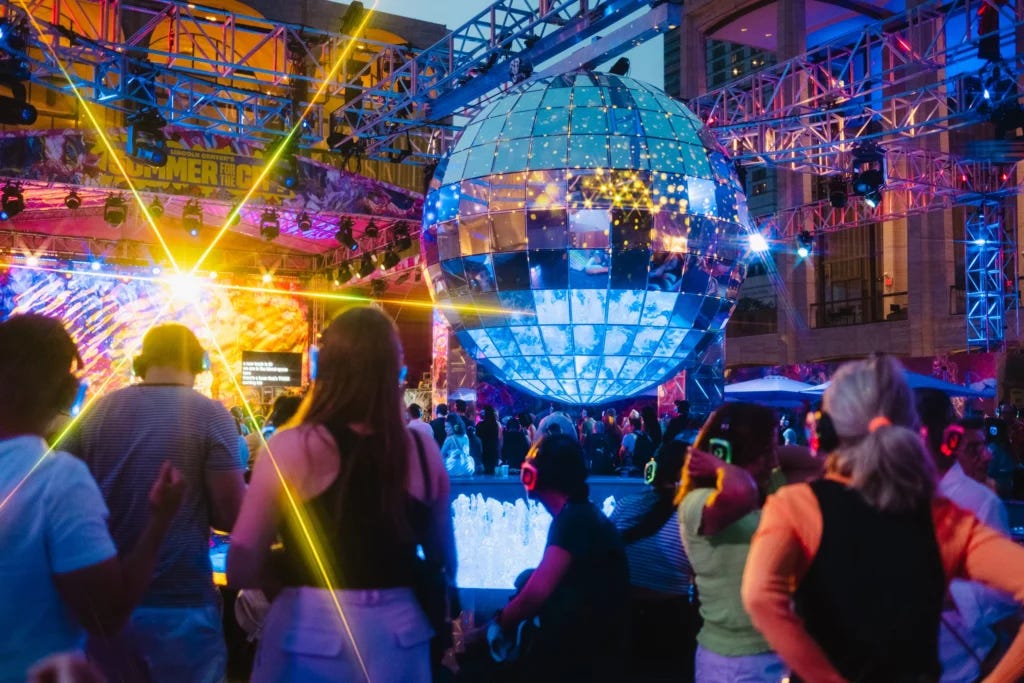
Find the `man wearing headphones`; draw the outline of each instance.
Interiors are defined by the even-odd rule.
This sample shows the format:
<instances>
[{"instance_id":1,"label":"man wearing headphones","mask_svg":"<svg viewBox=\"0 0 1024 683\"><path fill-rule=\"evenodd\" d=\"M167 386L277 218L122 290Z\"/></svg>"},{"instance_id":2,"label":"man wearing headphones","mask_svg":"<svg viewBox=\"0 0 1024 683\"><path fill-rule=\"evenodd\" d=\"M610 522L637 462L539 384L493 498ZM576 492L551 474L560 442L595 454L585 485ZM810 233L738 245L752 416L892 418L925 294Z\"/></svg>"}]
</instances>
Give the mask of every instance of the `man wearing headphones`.
<instances>
[{"instance_id":1,"label":"man wearing headphones","mask_svg":"<svg viewBox=\"0 0 1024 683\"><path fill-rule=\"evenodd\" d=\"M588 681L595 683L624 681L623 664L628 656L628 570L624 546L614 526L590 500L583 451L574 433L564 434L546 435L533 446L521 468L521 479L531 498L538 500L553 517L542 561L519 592L495 618L493 631L504 634L494 642L512 641L520 623L539 616L540 628L528 652L523 654L520 681Z\"/></svg>"},{"instance_id":2,"label":"man wearing headphones","mask_svg":"<svg viewBox=\"0 0 1024 683\"><path fill-rule=\"evenodd\" d=\"M145 494L164 460L170 460L186 481L186 496L163 544L154 580L124 629L115 638L90 638L89 652L110 680L186 681L208 683L224 680L226 663L226 650L222 631L219 595L213 583L209 554L210 527L229 532L235 521L245 489L238 453L238 436L233 419L225 407L193 390L196 376L207 367L205 355L193 332L183 325L172 323L155 326L144 336L141 355L134 360L134 371L143 381L101 397L62 447L84 459L95 478L110 510L109 528L119 551L134 546L144 520Z\"/></svg>"},{"instance_id":3,"label":"man wearing headphones","mask_svg":"<svg viewBox=\"0 0 1024 683\"><path fill-rule=\"evenodd\" d=\"M972 475L986 472L991 456L986 453L982 419L954 420L955 413L948 396L936 390L920 389L915 392L917 408L927 449L932 456L940 477L936 493L972 513L991 527L1009 536L1008 514L1004 504L992 490L975 480ZM990 627L1016 611L1016 604L998 592L976 583L958 579L951 582L949 591L954 607L943 609L940 622L939 653L943 669L942 682L977 680L983 672L984 661L998 639Z\"/></svg>"},{"instance_id":4,"label":"man wearing headphones","mask_svg":"<svg viewBox=\"0 0 1024 683\"><path fill-rule=\"evenodd\" d=\"M32 664L54 653L81 653L86 633L112 632L119 628L149 583L162 539L182 500L183 480L168 464L158 462L156 477L139 494L141 505L138 536L133 547L119 556L107 528L107 511L97 486L84 464L65 453L49 450L44 439L59 411L69 411L80 384L70 369L81 363L75 344L58 320L32 314L15 316L0 324L0 457L0 665L0 682L25 681ZM88 666L80 659L66 665L79 668Z\"/></svg>"}]
</instances>

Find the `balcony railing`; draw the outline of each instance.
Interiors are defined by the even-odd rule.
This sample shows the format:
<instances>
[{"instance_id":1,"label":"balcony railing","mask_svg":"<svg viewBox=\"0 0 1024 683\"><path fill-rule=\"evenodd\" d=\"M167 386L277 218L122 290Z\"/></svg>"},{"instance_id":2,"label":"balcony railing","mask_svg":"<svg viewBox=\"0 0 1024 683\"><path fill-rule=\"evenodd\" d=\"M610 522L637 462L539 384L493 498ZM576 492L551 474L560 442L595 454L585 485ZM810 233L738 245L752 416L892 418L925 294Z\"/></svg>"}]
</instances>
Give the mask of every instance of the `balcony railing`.
<instances>
[{"instance_id":1,"label":"balcony railing","mask_svg":"<svg viewBox=\"0 0 1024 683\"><path fill-rule=\"evenodd\" d=\"M826 328L903 320L908 318L908 294L904 291L889 293L875 297L860 297L834 300L822 303L810 304L809 322L813 328Z\"/></svg>"}]
</instances>

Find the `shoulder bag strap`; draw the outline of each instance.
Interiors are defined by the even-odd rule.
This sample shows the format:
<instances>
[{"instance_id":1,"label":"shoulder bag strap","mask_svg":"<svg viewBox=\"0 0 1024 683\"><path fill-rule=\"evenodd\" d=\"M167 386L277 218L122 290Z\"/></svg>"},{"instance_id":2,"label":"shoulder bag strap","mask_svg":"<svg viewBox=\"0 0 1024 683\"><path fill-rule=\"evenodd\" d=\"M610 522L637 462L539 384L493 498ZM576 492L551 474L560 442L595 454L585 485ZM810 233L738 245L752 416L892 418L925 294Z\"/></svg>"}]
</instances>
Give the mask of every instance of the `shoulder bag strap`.
<instances>
[{"instance_id":1,"label":"shoulder bag strap","mask_svg":"<svg viewBox=\"0 0 1024 683\"><path fill-rule=\"evenodd\" d=\"M416 444L421 471L424 481L426 498L428 502L433 502L433 496L430 472L428 466L424 447L420 439L420 435L414 430L409 430Z\"/></svg>"}]
</instances>

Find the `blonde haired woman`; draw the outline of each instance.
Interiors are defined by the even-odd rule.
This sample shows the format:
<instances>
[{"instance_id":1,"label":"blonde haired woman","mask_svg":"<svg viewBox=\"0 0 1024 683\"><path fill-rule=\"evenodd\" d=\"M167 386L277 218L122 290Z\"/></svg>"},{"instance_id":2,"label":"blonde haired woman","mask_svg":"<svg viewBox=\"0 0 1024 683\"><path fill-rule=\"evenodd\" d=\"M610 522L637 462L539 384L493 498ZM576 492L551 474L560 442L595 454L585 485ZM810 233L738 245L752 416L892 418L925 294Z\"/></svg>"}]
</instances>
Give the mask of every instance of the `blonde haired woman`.
<instances>
[{"instance_id":1,"label":"blonde haired woman","mask_svg":"<svg viewBox=\"0 0 1024 683\"><path fill-rule=\"evenodd\" d=\"M941 674L937 643L941 608L948 583L954 577L972 579L1014 594L1018 601L1024 600L1024 549L935 493L935 470L917 431L913 399L900 365L891 358L879 357L842 366L825 394L818 434L822 449L830 454L826 478L785 488L768 499L748 557L742 585L743 602L753 622L794 673L791 680L829 683L849 680L891 683L937 681ZM1007 654L985 681L1015 681L1024 671L1024 640L1019 634Z\"/></svg>"}]
</instances>

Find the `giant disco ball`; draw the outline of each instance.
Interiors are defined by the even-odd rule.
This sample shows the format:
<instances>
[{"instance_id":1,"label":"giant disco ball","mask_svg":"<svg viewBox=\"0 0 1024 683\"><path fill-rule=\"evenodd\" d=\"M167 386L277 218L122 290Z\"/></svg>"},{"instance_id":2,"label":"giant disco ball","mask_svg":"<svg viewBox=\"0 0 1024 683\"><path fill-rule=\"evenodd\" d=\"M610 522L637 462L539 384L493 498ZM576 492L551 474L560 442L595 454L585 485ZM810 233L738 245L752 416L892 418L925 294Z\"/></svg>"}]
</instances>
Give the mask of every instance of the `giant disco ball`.
<instances>
[{"instance_id":1,"label":"giant disco ball","mask_svg":"<svg viewBox=\"0 0 1024 683\"><path fill-rule=\"evenodd\" d=\"M425 204L422 242L428 280L435 302L459 306L442 311L470 356L491 370L500 379L536 395L567 403L591 404L634 395L693 365L727 322L745 274L744 257L749 221L742 187L720 146L692 112L659 90L629 78L583 71L532 80L509 92L473 118L437 170Z\"/></svg>"}]
</instances>

